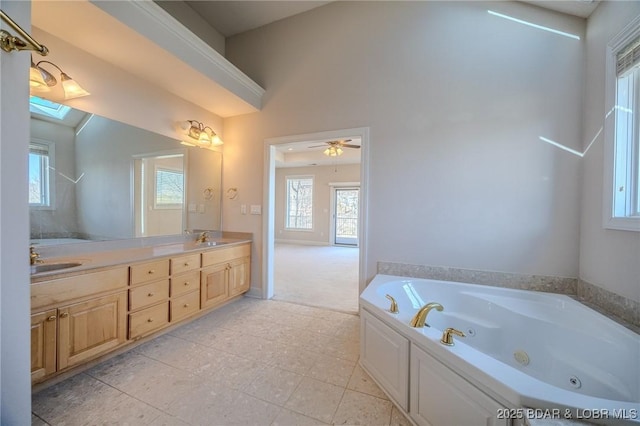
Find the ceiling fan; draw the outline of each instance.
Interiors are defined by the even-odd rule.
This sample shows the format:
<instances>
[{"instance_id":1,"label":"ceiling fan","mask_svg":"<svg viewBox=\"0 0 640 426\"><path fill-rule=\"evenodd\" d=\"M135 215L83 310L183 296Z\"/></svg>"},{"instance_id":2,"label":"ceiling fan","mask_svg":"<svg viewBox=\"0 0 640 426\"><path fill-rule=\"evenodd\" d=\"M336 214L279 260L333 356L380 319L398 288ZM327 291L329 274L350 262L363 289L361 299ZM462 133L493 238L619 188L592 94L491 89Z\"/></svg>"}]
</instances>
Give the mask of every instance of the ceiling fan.
<instances>
[{"instance_id":1,"label":"ceiling fan","mask_svg":"<svg viewBox=\"0 0 640 426\"><path fill-rule=\"evenodd\" d=\"M361 146L347 143L351 141L351 139L345 139L343 140L338 140L323 142L329 146L322 152L328 156L340 156L343 152L343 148L354 148L359 149ZM326 145L315 145L308 148L313 148L322 147Z\"/></svg>"}]
</instances>

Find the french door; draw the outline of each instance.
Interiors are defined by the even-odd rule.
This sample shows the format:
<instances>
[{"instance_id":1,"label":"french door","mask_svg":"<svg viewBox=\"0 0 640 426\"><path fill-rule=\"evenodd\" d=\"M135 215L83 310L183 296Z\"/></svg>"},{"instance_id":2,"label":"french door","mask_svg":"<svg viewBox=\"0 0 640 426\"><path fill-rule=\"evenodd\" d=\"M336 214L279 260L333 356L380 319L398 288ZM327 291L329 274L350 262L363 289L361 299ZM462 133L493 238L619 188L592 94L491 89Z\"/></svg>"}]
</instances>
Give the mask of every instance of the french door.
<instances>
[{"instance_id":1,"label":"french door","mask_svg":"<svg viewBox=\"0 0 640 426\"><path fill-rule=\"evenodd\" d=\"M358 224L359 214L358 210L359 202L359 188L341 188L334 188L335 210L333 215L334 221L333 227L334 231L334 240L335 244L358 246Z\"/></svg>"}]
</instances>

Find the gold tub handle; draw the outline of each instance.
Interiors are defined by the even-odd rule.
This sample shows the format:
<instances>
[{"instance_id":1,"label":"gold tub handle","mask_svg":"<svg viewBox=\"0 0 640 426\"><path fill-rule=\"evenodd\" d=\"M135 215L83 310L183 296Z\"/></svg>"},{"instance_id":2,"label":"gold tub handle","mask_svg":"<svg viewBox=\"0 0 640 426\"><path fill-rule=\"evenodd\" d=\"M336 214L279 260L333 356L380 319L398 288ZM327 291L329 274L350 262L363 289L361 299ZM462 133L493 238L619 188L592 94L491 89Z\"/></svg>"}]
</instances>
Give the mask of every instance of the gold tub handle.
<instances>
[{"instance_id":1,"label":"gold tub handle","mask_svg":"<svg viewBox=\"0 0 640 426\"><path fill-rule=\"evenodd\" d=\"M390 300L391 302L390 309L389 307L389 312L396 314L399 312L396 300L390 295L388 294L386 294L386 298Z\"/></svg>"},{"instance_id":2,"label":"gold tub handle","mask_svg":"<svg viewBox=\"0 0 640 426\"><path fill-rule=\"evenodd\" d=\"M453 328L446 328L444 332L440 341L443 344L449 346L453 346L454 344L453 335L456 335L460 337L466 337L466 335L461 331L457 329Z\"/></svg>"}]
</instances>

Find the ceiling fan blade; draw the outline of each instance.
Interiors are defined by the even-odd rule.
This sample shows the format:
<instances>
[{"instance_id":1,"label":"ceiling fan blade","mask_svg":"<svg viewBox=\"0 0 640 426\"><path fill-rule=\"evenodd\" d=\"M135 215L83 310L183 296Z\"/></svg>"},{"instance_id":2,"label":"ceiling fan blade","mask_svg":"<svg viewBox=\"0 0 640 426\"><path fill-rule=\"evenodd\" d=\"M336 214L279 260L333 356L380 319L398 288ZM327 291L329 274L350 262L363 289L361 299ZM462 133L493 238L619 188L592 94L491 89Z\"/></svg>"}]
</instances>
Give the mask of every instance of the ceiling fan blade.
<instances>
[{"instance_id":1,"label":"ceiling fan blade","mask_svg":"<svg viewBox=\"0 0 640 426\"><path fill-rule=\"evenodd\" d=\"M312 148L325 147L325 145L317 145L313 146L309 146L308 148Z\"/></svg>"},{"instance_id":2,"label":"ceiling fan blade","mask_svg":"<svg viewBox=\"0 0 640 426\"><path fill-rule=\"evenodd\" d=\"M343 144L342 147L351 148L356 148L358 149L362 147L358 145L348 144Z\"/></svg>"}]
</instances>

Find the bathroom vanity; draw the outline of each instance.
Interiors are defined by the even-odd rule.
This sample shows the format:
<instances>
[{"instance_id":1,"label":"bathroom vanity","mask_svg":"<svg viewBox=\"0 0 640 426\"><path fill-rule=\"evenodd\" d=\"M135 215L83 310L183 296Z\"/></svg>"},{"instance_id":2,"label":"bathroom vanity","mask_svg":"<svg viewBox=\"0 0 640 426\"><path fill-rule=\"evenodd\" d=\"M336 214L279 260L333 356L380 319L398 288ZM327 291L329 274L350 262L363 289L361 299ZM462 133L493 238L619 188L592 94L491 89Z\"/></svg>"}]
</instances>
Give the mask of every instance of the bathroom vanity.
<instances>
[{"instance_id":1,"label":"bathroom vanity","mask_svg":"<svg viewBox=\"0 0 640 426\"><path fill-rule=\"evenodd\" d=\"M81 254L82 259L65 257L48 259L42 265L70 264L70 260L78 261L78 266L55 270L33 273L31 280L31 367L32 383L39 383L147 337L152 336L172 325L190 320L205 312L216 308L248 291L250 284L251 239L228 239L198 244L192 241L161 245Z\"/></svg>"}]
</instances>

